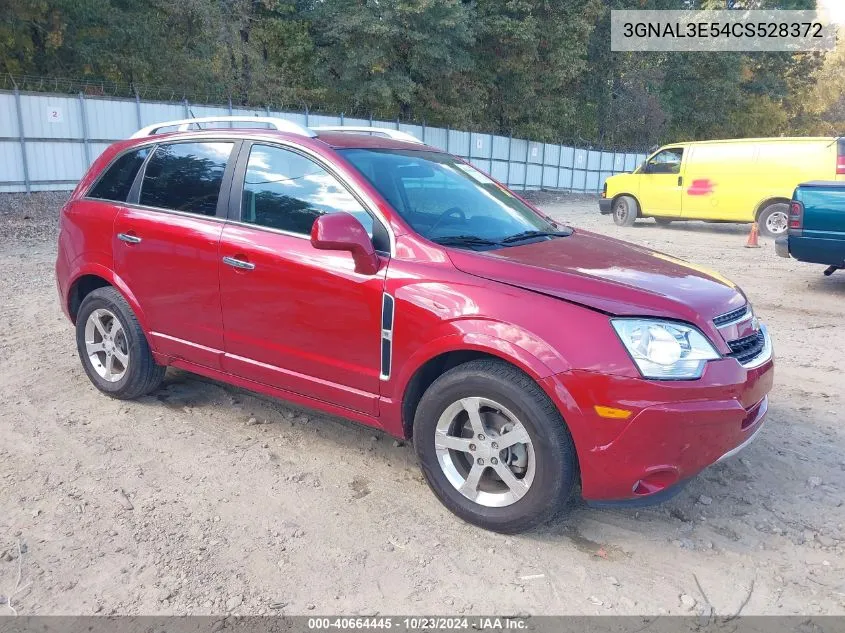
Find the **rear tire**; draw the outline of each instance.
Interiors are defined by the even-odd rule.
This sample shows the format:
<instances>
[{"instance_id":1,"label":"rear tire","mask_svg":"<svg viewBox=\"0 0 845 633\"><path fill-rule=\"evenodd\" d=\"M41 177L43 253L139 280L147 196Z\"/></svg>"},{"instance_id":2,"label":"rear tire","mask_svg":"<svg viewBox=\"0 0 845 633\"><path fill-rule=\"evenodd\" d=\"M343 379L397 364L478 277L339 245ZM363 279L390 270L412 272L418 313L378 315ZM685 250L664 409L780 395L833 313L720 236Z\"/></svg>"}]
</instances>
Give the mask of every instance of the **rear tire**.
<instances>
[{"instance_id":1,"label":"rear tire","mask_svg":"<svg viewBox=\"0 0 845 633\"><path fill-rule=\"evenodd\" d=\"M506 362L497 360L477 360L460 365L441 375L425 392L416 411L414 423L414 446L425 477L433 492L448 509L465 521L495 532L516 533L530 529L550 519L564 507L572 495L577 476L577 459L573 442L565 423L552 401L529 376Z\"/></svg>"},{"instance_id":2,"label":"rear tire","mask_svg":"<svg viewBox=\"0 0 845 633\"><path fill-rule=\"evenodd\" d=\"M619 226L624 226L629 227L634 225L639 215L639 207L637 202L632 196L623 195L616 199L613 205L612 212L614 223Z\"/></svg>"},{"instance_id":3,"label":"rear tire","mask_svg":"<svg viewBox=\"0 0 845 633\"><path fill-rule=\"evenodd\" d=\"M786 234L788 229L789 204L784 202L780 202L770 204L762 210L757 220L759 233L767 237L775 238Z\"/></svg>"},{"instance_id":4,"label":"rear tire","mask_svg":"<svg viewBox=\"0 0 845 633\"><path fill-rule=\"evenodd\" d=\"M144 333L129 305L120 293L112 287L103 287L92 291L82 302L77 315L76 326L77 348L83 367L92 383L102 392L117 399L134 399L151 392L160 387L166 368L155 363Z\"/></svg>"}]
</instances>

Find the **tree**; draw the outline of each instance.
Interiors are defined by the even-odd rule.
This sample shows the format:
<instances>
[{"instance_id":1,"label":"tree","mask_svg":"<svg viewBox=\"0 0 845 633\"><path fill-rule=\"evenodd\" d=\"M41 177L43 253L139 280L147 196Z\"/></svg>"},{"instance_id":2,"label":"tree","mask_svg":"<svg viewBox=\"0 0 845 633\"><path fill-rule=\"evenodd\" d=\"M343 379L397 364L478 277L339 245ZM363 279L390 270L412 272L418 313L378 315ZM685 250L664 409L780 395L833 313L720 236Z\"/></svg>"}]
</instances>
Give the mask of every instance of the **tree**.
<instances>
[{"instance_id":1,"label":"tree","mask_svg":"<svg viewBox=\"0 0 845 633\"><path fill-rule=\"evenodd\" d=\"M459 117L459 111L468 107L460 102L461 84L460 75L472 66L469 49L473 36L470 26L469 7L458 0L385 0L381 2L352 0L308 3L306 14L311 21L318 58L319 78L329 93L329 100L342 110L364 113L373 112L389 117L400 116L446 120Z\"/></svg>"}]
</instances>

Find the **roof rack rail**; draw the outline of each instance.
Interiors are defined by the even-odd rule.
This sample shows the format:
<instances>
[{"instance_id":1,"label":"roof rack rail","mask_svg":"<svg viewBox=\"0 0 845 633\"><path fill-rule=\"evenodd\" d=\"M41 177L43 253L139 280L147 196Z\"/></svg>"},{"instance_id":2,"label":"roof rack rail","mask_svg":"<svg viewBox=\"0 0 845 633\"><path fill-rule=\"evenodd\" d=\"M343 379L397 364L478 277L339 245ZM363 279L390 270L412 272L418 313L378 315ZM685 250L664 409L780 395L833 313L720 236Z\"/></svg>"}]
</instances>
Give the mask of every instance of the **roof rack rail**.
<instances>
[{"instance_id":1,"label":"roof rack rail","mask_svg":"<svg viewBox=\"0 0 845 633\"><path fill-rule=\"evenodd\" d=\"M188 131L192 125L199 125L213 123L258 123L272 127L278 131L296 134L309 137L315 137L316 133L308 128L284 119L272 117L246 116L216 116L214 117L202 117L169 121L157 123L144 127L133 134L130 138L140 138L153 135L163 128L176 127L179 132Z\"/></svg>"},{"instance_id":2,"label":"roof rack rail","mask_svg":"<svg viewBox=\"0 0 845 633\"><path fill-rule=\"evenodd\" d=\"M406 132L389 128L362 126L341 126L331 125L329 126L316 126L311 129L315 131L326 131L348 133L363 133L378 136L382 136L396 140L422 144L422 142L414 136Z\"/></svg>"}]
</instances>

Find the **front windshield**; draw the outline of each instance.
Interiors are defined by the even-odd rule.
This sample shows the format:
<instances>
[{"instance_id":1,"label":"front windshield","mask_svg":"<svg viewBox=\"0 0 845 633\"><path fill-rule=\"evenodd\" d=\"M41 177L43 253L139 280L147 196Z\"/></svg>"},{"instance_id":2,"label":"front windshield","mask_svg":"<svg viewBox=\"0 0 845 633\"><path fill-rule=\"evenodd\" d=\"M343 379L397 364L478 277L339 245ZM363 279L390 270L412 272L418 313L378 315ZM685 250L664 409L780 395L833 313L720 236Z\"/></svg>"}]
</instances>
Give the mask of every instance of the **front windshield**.
<instances>
[{"instance_id":1,"label":"front windshield","mask_svg":"<svg viewBox=\"0 0 845 633\"><path fill-rule=\"evenodd\" d=\"M505 189L476 169L447 154L432 151L367 149L348 149L339 151L379 192L416 232L435 242L471 247L497 248L535 239L549 239L565 234L565 229L546 220Z\"/></svg>"}]
</instances>

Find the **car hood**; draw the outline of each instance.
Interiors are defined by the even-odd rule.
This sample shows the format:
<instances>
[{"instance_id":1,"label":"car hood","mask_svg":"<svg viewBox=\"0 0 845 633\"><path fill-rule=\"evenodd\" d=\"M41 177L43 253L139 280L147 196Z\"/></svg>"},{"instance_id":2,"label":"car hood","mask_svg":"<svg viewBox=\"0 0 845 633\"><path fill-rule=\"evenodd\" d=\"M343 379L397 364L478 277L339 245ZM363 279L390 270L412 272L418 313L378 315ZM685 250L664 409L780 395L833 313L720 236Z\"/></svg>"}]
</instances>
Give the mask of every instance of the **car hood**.
<instances>
[{"instance_id":1,"label":"car hood","mask_svg":"<svg viewBox=\"0 0 845 633\"><path fill-rule=\"evenodd\" d=\"M737 286L717 273L665 254L586 231L576 230L569 236L485 252L450 249L449 256L458 269L469 274L553 296L611 314L622 316L656 316L674 318L695 323L709 322L715 317L745 305L746 298Z\"/></svg>"}]
</instances>

